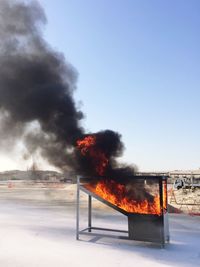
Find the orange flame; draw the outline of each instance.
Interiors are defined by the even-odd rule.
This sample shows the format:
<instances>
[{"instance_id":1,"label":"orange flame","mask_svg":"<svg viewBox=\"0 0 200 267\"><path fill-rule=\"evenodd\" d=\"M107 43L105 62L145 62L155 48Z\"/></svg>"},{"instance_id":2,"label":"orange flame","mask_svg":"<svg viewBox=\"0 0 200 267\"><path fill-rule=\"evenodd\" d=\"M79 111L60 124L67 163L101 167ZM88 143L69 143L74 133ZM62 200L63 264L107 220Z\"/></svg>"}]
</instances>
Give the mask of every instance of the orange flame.
<instances>
[{"instance_id":1,"label":"orange flame","mask_svg":"<svg viewBox=\"0 0 200 267\"><path fill-rule=\"evenodd\" d=\"M137 201L133 199L128 198L127 195L127 191L125 186L116 182L112 180L102 180L104 181L100 181L95 185L87 184L86 187L89 190L93 192L102 198L106 200L116 206L126 211L131 213L148 214L152 214L161 215L160 199L158 194L154 197L153 202L151 202L146 199L142 201Z\"/></svg>"},{"instance_id":2,"label":"orange flame","mask_svg":"<svg viewBox=\"0 0 200 267\"><path fill-rule=\"evenodd\" d=\"M90 135L90 136L85 137L84 139L80 140L77 141L77 146L78 146L80 150L83 155L86 155L90 148L91 148L94 144L95 146L96 140L95 136Z\"/></svg>"},{"instance_id":3,"label":"orange flame","mask_svg":"<svg viewBox=\"0 0 200 267\"><path fill-rule=\"evenodd\" d=\"M77 141L77 146L80 150L82 155L84 156L88 155L91 159L96 170L97 174L103 176L108 165L108 160L103 152L99 150L95 147L96 143L96 137L93 135L88 135L90 136L86 136L84 139L80 140Z\"/></svg>"},{"instance_id":4,"label":"orange flame","mask_svg":"<svg viewBox=\"0 0 200 267\"><path fill-rule=\"evenodd\" d=\"M164 210L166 213L167 207L167 183L165 180L163 183L163 204Z\"/></svg>"},{"instance_id":5,"label":"orange flame","mask_svg":"<svg viewBox=\"0 0 200 267\"><path fill-rule=\"evenodd\" d=\"M152 201L150 201L147 199L140 201L135 200L133 196L131 197L127 195L129 195L125 185L118 183L113 180L107 179L109 180L102 180L95 184L88 184L84 186L92 192L116 206L126 211L131 213L148 214L152 214L161 215L162 210L160 203L160 198L159 194L155 195ZM82 139L77 141L77 146L83 156L88 157L94 168L97 174L101 176L105 175L106 168L108 167L109 161L104 153L98 148L97 144L96 135L88 135ZM164 213L167 208L167 185L168 184L164 183L163 188L163 201Z\"/></svg>"}]
</instances>

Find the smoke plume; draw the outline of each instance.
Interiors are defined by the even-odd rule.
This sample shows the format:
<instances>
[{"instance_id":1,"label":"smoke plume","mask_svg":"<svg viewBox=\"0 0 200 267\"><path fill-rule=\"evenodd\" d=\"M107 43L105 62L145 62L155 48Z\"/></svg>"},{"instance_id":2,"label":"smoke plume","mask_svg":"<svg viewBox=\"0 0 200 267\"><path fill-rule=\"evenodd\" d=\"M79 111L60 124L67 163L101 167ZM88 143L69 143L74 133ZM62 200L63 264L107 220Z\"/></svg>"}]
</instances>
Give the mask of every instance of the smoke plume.
<instances>
[{"instance_id":1,"label":"smoke plume","mask_svg":"<svg viewBox=\"0 0 200 267\"><path fill-rule=\"evenodd\" d=\"M29 153L33 154L39 151L42 156L47 159L49 163L62 170L68 169L69 167L82 173L90 174L91 173L88 169L89 164L84 161L78 153L76 147L77 141L85 136L85 132L81 126L81 121L84 117L83 114L76 106L73 96L77 81L77 72L73 66L67 62L62 54L52 49L42 36L42 29L47 21L43 9L37 1L22 2L15 0L0 0L0 119L1 127L0 132L1 140L1 144L12 145L21 137ZM110 161L109 168L106 170L110 173L116 169L116 162L115 157L122 153L123 147L119 135L111 131L106 131L97 134L98 138L98 144L108 157ZM122 172L126 172L127 168L121 168Z\"/></svg>"}]
</instances>

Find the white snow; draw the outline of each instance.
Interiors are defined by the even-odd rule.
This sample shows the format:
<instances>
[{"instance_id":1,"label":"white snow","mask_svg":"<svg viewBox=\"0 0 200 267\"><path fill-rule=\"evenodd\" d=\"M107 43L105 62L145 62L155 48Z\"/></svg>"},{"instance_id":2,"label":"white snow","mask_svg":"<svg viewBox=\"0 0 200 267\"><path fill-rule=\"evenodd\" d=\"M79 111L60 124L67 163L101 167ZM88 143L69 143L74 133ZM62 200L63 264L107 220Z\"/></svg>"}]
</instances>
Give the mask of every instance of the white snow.
<instances>
[{"instance_id":1,"label":"white snow","mask_svg":"<svg viewBox=\"0 0 200 267\"><path fill-rule=\"evenodd\" d=\"M21 197L24 192L8 192L0 191L0 267L74 267L78 266L97 267L114 267L121 266L125 267L142 266L140 267L152 266L156 267L161 266L200 266L200 217L193 217L186 215L170 215L170 228L171 240L164 250L152 244L146 243L120 240L109 238L100 238L102 239L81 236L81 241L75 240L75 209L74 194L62 191L60 199L51 189L49 195L43 188L46 198L41 198L42 191L30 191L30 198L28 198L28 190L25 198ZM99 226L126 229L127 225L125 217L109 209L104 209L95 204L94 207L94 226ZM87 219L86 206L82 204L81 221L81 227L86 226ZM82 201L85 201L83 196Z\"/></svg>"}]
</instances>

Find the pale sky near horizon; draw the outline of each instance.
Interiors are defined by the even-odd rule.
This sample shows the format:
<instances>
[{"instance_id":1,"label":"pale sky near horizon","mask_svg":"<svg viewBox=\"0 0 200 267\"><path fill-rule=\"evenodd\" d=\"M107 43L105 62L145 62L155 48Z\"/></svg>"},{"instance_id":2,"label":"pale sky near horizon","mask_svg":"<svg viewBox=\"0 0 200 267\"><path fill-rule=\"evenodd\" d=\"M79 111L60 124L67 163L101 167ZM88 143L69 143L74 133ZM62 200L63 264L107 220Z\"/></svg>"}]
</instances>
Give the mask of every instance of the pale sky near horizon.
<instances>
[{"instance_id":1,"label":"pale sky near horizon","mask_svg":"<svg viewBox=\"0 0 200 267\"><path fill-rule=\"evenodd\" d=\"M180 169L196 169L200 167L200 125L199 121L200 109L200 15L200 1L196 0L150 0L60 0L56 1L48 0L39 0L45 11L48 21L43 33L45 38L51 46L64 54L66 58L78 71L79 77L75 99L87 117L83 121L84 127L90 131L97 131L105 129L111 129L120 132L126 149L122 160L138 165L140 171L160 171ZM4 157L0 156L7 164L7 169L20 165L9 154L10 164Z\"/></svg>"}]
</instances>

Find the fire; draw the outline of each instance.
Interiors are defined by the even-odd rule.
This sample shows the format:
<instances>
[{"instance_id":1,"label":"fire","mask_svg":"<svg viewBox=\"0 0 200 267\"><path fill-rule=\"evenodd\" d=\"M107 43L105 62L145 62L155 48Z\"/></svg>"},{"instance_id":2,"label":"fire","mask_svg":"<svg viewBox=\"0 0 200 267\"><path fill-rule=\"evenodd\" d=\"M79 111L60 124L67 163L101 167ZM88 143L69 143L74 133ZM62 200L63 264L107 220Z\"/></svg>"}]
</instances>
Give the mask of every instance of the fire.
<instances>
[{"instance_id":1,"label":"fire","mask_svg":"<svg viewBox=\"0 0 200 267\"><path fill-rule=\"evenodd\" d=\"M87 153L94 144L95 146L96 140L95 136L90 135L90 136L85 137L84 139L80 140L77 141L77 144L80 150L83 155L86 155Z\"/></svg>"},{"instance_id":2,"label":"fire","mask_svg":"<svg viewBox=\"0 0 200 267\"><path fill-rule=\"evenodd\" d=\"M163 186L163 203L164 211L168 210L167 209L167 183L168 182L164 181Z\"/></svg>"},{"instance_id":3,"label":"fire","mask_svg":"<svg viewBox=\"0 0 200 267\"><path fill-rule=\"evenodd\" d=\"M116 182L113 180L101 180L103 181L99 181L96 185L93 185L89 184L85 187L90 190L94 193L111 203L116 206L126 211L131 213L150 214L155 214L159 215L161 214L160 201L159 195L155 196L152 202L151 202L146 199L142 201L137 201L131 198L127 197L127 191L125 186Z\"/></svg>"},{"instance_id":4,"label":"fire","mask_svg":"<svg viewBox=\"0 0 200 267\"><path fill-rule=\"evenodd\" d=\"M161 215L162 210L160 203L160 198L159 194L154 194L154 198L150 195L151 200L145 199L140 201L134 198L134 192L130 193L126 186L115 181L110 179L103 179L98 182L85 185L86 188L100 197L125 211L132 213L147 214L152 214ZM109 163L109 159L99 145L98 135L93 134L92 135L88 135L81 139L77 141L77 146L82 156L86 158L90 164L93 171L99 176L106 176L106 170L108 170ZM164 183L163 190L163 212L165 212L167 204L167 187Z\"/></svg>"},{"instance_id":5,"label":"fire","mask_svg":"<svg viewBox=\"0 0 200 267\"><path fill-rule=\"evenodd\" d=\"M83 138L85 139L79 140L77 142L77 146L83 156L88 156L91 160L93 164L95 170L98 175L103 176L107 167L109 162L105 154L96 147L96 139L95 135L90 135L85 137Z\"/></svg>"}]
</instances>

